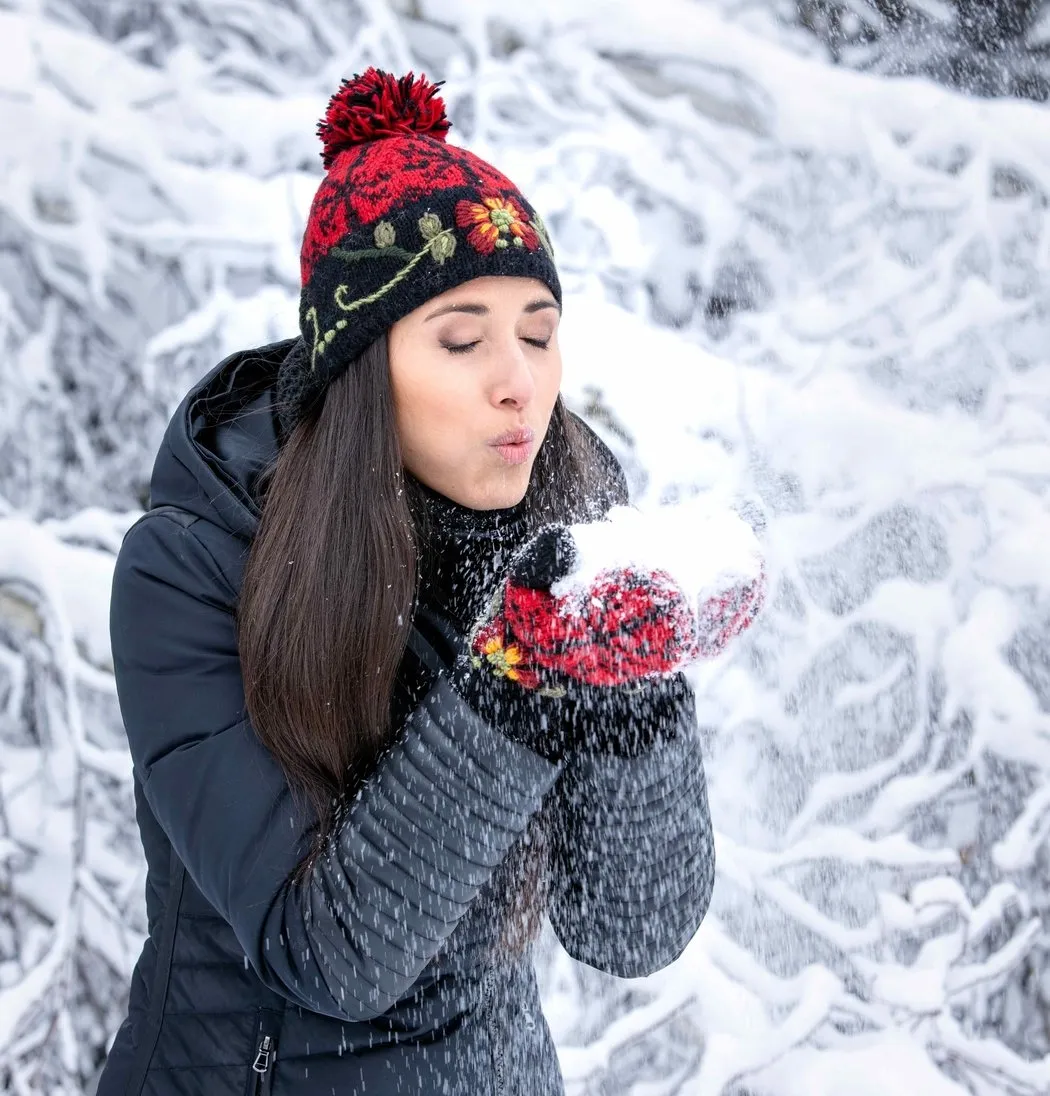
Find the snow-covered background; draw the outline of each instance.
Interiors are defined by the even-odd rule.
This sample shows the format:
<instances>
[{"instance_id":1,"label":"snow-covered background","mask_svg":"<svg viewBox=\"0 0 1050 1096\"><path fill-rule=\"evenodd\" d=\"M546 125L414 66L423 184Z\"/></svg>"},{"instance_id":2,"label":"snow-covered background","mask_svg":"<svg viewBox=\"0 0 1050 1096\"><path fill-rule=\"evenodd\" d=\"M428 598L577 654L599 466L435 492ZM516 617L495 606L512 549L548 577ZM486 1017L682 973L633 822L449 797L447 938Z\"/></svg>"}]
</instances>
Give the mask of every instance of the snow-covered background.
<instances>
[{"instance_id":1,"label":"snow-covered background","mask_svg":"<svg viewBox=\"0 0 1050 1096\"><path fill-rule=\"evenodd\" d=\"M0 1091L51 1096L81 1094L117 1026L144 931L143 871L108 651L108 580L122 533L144 505L152 452L181 393L227 351L293 333L302 219L320 175L315 123L340 78L373 63L444 79L452 137L503 167L547 218L566 286L565 394L621 454L640 503L668 502L712 485L762 499L772 598L760 624L725 657L696 674L717 835L718 879L712 912L680 961L651 979L620 983L574 963L545 937L540 978L571 1095L820 1096L1050 1092L1050 218L1049 5L1027 0L529 0L0 0Z\"/></svg>"}]
</instances>

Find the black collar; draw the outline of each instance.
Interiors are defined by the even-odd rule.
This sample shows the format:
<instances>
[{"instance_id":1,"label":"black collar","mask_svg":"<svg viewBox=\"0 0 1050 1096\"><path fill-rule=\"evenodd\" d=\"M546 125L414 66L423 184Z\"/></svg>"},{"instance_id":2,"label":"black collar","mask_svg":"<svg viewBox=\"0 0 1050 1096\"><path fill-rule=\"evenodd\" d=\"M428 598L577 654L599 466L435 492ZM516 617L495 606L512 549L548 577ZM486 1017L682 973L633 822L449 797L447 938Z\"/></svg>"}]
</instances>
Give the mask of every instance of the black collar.
<instances>
[{"instance_id":1,"label":"black collar","mask_svg":"<svg viewBox=\"0 0 1050 1096\"><path fill-rule=\"evenodd\" d=\"M528 526L527 499L509 508L480 510L464 506L435 491L406 472L406 484L418 540L419 560L419 600L428 607L447 617L464 633L485 608L487 596L506 565L511 554L525 538Z\"/></svg>"}]
</instances>

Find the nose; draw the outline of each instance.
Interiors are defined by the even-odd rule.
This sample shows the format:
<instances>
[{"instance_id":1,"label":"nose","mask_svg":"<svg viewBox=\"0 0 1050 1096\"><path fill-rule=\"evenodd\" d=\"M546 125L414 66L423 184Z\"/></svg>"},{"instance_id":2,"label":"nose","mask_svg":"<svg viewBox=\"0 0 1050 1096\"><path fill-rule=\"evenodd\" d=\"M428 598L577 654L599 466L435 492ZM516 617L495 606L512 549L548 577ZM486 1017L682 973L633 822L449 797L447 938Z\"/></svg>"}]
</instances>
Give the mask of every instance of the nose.
<instances>
[{"instance_id":1,"label":"nose","mask_svg":"<svg viewBox=\"0 0 1050 1096\"><path fill-rule=\"evenodd\" d=\"M495 374L491 389L492 402L500 406L518 408L526 407L535 396L536 386L531 367L518 339L512 336L506 349L499 354L494 369Z\"/></svg>"}]
</instances>

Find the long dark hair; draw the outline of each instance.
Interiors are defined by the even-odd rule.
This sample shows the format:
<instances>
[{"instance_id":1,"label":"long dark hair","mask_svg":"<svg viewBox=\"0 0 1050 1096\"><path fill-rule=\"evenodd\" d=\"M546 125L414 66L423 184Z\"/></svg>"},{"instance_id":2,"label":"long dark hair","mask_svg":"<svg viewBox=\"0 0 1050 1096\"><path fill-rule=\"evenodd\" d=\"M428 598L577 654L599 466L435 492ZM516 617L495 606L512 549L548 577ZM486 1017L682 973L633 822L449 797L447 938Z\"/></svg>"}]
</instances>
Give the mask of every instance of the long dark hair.
<instances>
[{"instance_id":1,"label":"long dark hair","mask_svg":"<svg viewBox=\"0 0 1050 1096\"><path fill-rule=\"evenodd\" d=\"M386 338L382 336L339 376L293 430L260 480L261 518L246 565L235 619L247 710L258 735L283 768L299 806L311 808L314 823L313 844L296 871L296 881L305 877L336 825L340 807L371 771L392 737L391 700L413 613L417 574L417 534L410 497L410 479L404 477L390 385ZM611 470L604 452L559 398L535 464L526 500L529 528L553 520L573 521L596 516L606 507Z\"/></svg>"}]
</instances>

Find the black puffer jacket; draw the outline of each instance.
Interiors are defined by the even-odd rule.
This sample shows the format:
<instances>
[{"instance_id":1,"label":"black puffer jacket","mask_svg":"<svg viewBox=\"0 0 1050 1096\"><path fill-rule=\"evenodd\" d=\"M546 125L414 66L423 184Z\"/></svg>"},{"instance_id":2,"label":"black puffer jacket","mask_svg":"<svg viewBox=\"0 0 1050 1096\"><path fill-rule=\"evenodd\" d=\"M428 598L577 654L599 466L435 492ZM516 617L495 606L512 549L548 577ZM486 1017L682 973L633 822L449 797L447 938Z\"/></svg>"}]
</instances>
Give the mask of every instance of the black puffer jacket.
<instances>
[{"instance_id":1,"label":"black puffer jacket","mask_svg":"<svg viewBox=\"0 0 1050 1096\"><path fill-rule=\"evenodd\" d=\"M497 910L513 904L515 881L538 817L556 816L560 823L543 856L550 921L566 949L579 960L621 976L638 976L659 969L679 955L704 916L713 881L713 847L692 703L685 695L662 717L678 723L677 737L636 760L606 758L551 764L481 721L438 674L407 718L401 734L362 789L305 887L292 888L288 878L308 847L307 834L283 775L246 718L233 612L258 515L254 484L278 445L270 403L277 366L292 344L288 341L227 358L192 389L173 416L153 468L150 511L128 533L117 559L112 592L111 630L118 695L134 762L137 819L148 864L146 891L149 933L133 977L128 1016L119 1029L100 1082L98 1096L319 1096L387 1093L546 1096L563 1091L555 1053L541 1010L530 955L499 959Z\"/></svg>"}]
</instances>

